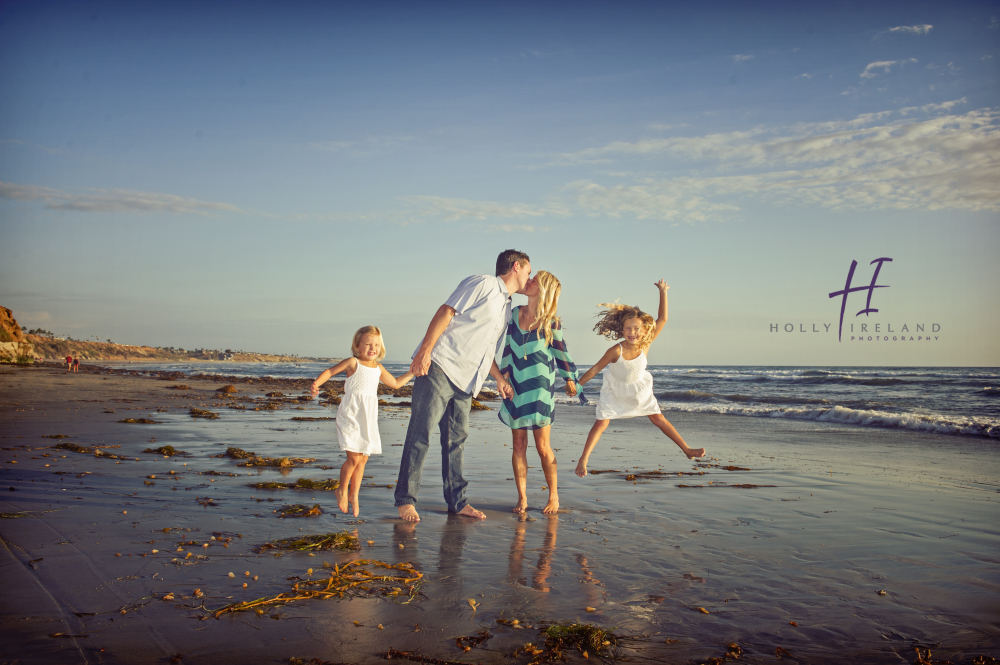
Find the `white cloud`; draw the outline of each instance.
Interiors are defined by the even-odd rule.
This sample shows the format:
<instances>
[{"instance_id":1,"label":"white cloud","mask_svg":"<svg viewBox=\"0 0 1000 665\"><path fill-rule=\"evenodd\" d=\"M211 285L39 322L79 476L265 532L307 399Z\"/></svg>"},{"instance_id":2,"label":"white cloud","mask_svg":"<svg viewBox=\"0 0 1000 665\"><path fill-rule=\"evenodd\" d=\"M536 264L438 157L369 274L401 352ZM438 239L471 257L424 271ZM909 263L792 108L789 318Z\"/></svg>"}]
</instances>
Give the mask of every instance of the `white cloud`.
<instances>
[{"instance_id":1,"label":"white cloud","mask_svg":"<svg viewBox=\"0 0 1000 665\"><path fill-rule=\"evenodd\" d=\"M76 194L62 190L47 187L0 182L0 199L24 201L43 201L48 209L96 213L114 213L118 212L151 213L164 212L205 214L219 212L241 212L240 208L226 203L205 201L166 194L116 189L91 189L85 194Z\"/></svg>"},{"instance_id":2,"label":"white cloud","mask_svg":"<svg viewBox=\"0 0 1000 665\"><path fill-rule=\"evenodd\" d=\"M802 78L811 79L812 75L807 73L803 73L794 77L795 78Z\"/></svg>"},{"instance_id":3,"label":"white cloud","mask_svg":"<svg viewBox=\"0 0 1000 665\"><path fill-rule=\"evenodd\" d=\"M481 230L486 233L497 233L501 232L506 233L526 233L545 232L551 229L548 227L538 227L527 225L512 225L502 224L500 225L492 225L484 227Z\"/></svg>"},{"instance_id":4,"label":"white cloud","mask_svg":"<svg viewBox=\"0 0 1000 665\"><path fill-rule=\"evenodd\" d=\"M733 63L737 63L749 61L754 59L754 55L742 55L738 54L733 56Z\"/></svg>"},{"instance_id":5,"label":"white cloud","mask_svg":"<svg viewBox=\"0 0 1000 665\"><path fill-rule=\"evenodd\" d=\"M893 66L919 62L915 58L911 58L907 60L880 61L869 63L860 75L860 79L869 79L879 75L875 70L881 69L883 74L888 74Z\"/></svg>"},{"instance_id":6,"label":"white cloud","mask_svg":"<svg viewBox=\"0 0 1000 665\"><path fill-rule=\"evenodd\" d=\"M409 203L417 208L415 214L423 216L435 216L449 222L465 220L485 221L500 218L543 217L549 215L565 215L567 211L556 208L547 208L516 203L505 204L493 201L484 201L426 195L399 198L405 203Z\"/></svg>"},{"instance_id":7,"label":"white cloud","mask_svg":"<svg viewBox=\"0 0 1000 665\"><path fill-rule=\"evenodd\" d=\"M899 26L888 29L878 34L900 34L921 35L925 35L929 33L933 26L929 24L922 24L924 25L903 26Z\"/></svg>"}]
</instances>

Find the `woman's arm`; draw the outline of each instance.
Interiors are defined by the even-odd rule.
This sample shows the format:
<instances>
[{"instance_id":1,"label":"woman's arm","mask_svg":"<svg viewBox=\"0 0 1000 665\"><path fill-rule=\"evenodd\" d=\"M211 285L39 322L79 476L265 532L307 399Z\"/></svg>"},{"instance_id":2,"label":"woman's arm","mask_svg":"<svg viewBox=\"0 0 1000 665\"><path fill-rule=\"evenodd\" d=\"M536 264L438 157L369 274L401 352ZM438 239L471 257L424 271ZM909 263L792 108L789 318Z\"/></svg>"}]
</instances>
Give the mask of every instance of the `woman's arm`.
<instances>
[{"instance_id":1,"label":"woman's arm","mask_svg":"<svg viewBox=\"0 0 1000 665\"><path fill-rule=\"evenodd\" d=\"M564 339L563 332L560 325L557 324L552 326L552 336L551 352L556 362L556 367L559 374L566 382L566 393L570 396L575 396L576 392L576 382L578 379L578 370L569 353Z\"/></svg>"},{"instance_id":2,"label":"woman's arm","mask_svg":"<svg viewBox=\"0 0 1000 665\"><path fill-rule=\"evenodd\" d=\"M353 356L342 361L336 365L325 370L314 381L311 387L311 396L314 397L319 393L319 389L329 378L346 370L352 367L357 361Z\"/></svg>"},{"instance_id":3,"label":"woman's arm","mask_svg":"<svg viewBox=\"0 0 1000 665\"><path fill-rule=\"evenodd\" d=\"M385 367L379 364L380 372L380 381L391 388L396 389L403 387L407 383L414 377L413 371L409 371L398 377L394 377L387 371Z\"/></svg>"},{"instance_id":4,"label":"woman's arm","mask_svg":"<svg viewBox=\"0 0 1000 665\"><path fill-rule=\"evenodd\" d=\"M658 312L653 335L651 341L655 340L659 335L664 327L667 320L667 291L669 287L665 281L661 279L655 284L659 290L660 295Z\"/></svg>"},{"instance_id":5,"label":"woman's arm","mask_svg":"<svg viewBox=\"0 0 1000 665\"><path fill-rule=\"evenodd\" d=\"M610 363L618 359L620 346L616 345L607 350L600 360L583 375L579 379L577 383L581 386L595 376L601 371Z\"/></svg>"}]
</instances>

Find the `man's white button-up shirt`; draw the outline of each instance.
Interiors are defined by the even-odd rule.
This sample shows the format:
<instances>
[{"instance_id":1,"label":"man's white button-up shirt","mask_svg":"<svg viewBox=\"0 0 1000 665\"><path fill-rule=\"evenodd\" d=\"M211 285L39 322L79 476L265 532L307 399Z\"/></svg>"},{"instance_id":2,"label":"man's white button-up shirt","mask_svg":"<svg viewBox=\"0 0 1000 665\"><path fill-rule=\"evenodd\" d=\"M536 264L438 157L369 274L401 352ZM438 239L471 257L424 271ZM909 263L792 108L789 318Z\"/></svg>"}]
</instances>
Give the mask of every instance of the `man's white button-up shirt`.
<instances>
[{"instance_id":1,"label":"man's white button-up shirt","mask_svg":"<svg viewBox=\"0 0 1000 665\"><path fill-rule=\"evenodd\" d=\"M454 309L456 313L432 350L432 359L458 388L475 396L480 390L489 372L496 353L503 341L505 329L511 313L511 296L503 280L498 277L487 275L473 275L463 280L444 304Z\"/></svg>"}]
</instances>

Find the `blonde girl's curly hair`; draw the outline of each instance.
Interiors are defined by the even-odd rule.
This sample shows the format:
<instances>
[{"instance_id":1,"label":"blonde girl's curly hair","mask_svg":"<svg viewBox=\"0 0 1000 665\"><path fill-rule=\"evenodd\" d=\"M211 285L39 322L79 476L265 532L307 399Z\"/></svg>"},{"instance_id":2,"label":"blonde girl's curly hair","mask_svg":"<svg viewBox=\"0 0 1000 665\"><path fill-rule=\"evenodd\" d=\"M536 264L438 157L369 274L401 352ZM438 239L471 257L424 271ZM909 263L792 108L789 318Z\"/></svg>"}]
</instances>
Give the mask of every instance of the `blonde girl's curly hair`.
<instances>
[{"instance_id":1,"label":"blonde girl's curly hair","mask_svg":"<svg viewBox=\"0 0 1000 665\"><path fill-rule=\"evenodd\" d=\"M551 346L553 336L552 329L553 325L558 326L560 322L560 317L556 316L558 301L561 291L561 283L555 276L546 271L537 271L535 281L539 289L539 296L535 312L535 321L530 328L539 330L539 335L544 337L546 344Z\"/></svg>"},{"instance_id":2,"label":"blonde girl's curly hair","mask_svg":"<svg viewBox=\"0 0 1000 665\"><path fill-rule=\"evenodd\" d=\"M629 319L635 318L639 319L643 327L642 335L638 341L639 349L647 349L653 340L656 324L653 317L636 307L615 303L601 303L597 306L608 308L598 314L600 318L594 327L594 331L612 341L623 339L625 322Z\"/></svg>"},{"instance_id":3,"label":"blonde girl's curly hair","mask_svg":"<svg viewBox=\"0 0 1000 665\"><path fill-rule=\"evenodd\" d=\"M356 331L353 338L352 345L352 356L359 359L363 359L360 355L359 346L362 340L365 335L377 335L380 343L380 353L376 358L376 362L381 362L384 358L386 354L386 350L381 331L377 326L364 326Z\"/></svg>"}]
</instances>

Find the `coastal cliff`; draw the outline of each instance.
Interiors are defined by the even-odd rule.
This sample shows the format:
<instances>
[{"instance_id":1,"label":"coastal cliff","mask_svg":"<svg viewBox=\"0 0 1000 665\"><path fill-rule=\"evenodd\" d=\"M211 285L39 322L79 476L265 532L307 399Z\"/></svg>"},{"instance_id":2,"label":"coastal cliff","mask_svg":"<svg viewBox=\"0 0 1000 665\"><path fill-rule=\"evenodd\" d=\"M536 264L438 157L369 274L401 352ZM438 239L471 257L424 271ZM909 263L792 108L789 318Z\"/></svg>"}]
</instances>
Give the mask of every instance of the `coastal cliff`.
<instances>
[{"instance_id":1,"label":"coastal cliff","mask_svg":"<svg viewBox=\"0 0 1000 665\"><path fill-rule=\"evenodd\" d=\"M14 318L10 309L0 307L0 362L16 362L23 359L25 360L33 358L35 353L33 346L23 333L20 326Z\"/></svg>"}]
</instances>

